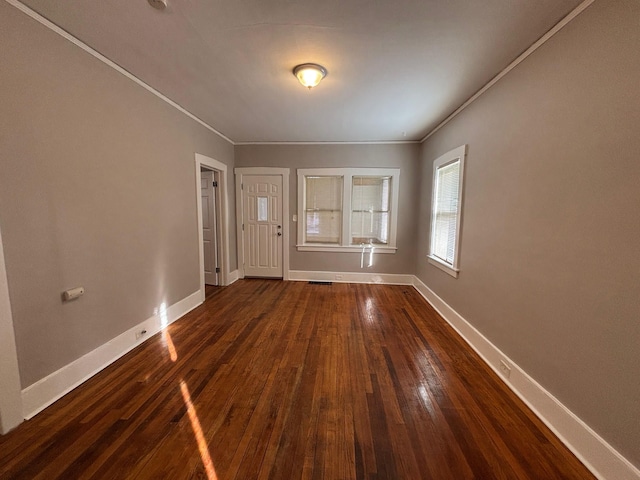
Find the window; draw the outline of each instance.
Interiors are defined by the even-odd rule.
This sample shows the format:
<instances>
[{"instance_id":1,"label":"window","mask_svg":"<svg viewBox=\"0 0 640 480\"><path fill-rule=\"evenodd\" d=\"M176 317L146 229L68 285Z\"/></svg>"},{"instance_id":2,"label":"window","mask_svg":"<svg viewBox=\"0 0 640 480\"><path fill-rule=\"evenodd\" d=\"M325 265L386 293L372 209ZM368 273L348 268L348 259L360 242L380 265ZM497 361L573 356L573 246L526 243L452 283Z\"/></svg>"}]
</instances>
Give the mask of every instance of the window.
<instances>
[{"instance_id":1,"label":"window","mask_svg":"<svg viewBox=\"0 0 640 480\"><path fill-rule=\"evenodd\" d=\"M304 221L306 226L305 233L305 243L340 244L341 237L342 209L343 177L339 176L306 176L305 181L305 196Z\"/></svg>"},{"instance_id":2,"label":"window","mask_svg":"<svg viewBox=\"0 0 640 480\"><path fill-rule=\"evenodd\" d=\"M433 165L433 187L430 238L429 262L453 276L457 277L459 272L458 261L461 216L464 161L466 153L466 145L463 145L438 158Z\"/></svg>"},{"instance_id":3,"label":"window","mask_svg":"<svg viewBox=\"0 0 640 480\"><path fill-rule=\"evenodd\" d=\"M390 189L391 177L361 176L352 176L352 199L351 206L352 210L351 223L351 245L360 245L364 243L388 245L389 231L389 221Z\"/></svg>"},{"instance_id":4,"label":"window","mask_svg":"<svg viewBox=\"0 0 640 480\"><path fill-rule=\"evenodd\" d=\"M298 207L299 211L298 234L298 249L304 251L361 251L363 245L373 245L378 253L394 253L396 249L396 234L399 169L347 168L329 168L325 169L298 169Z\"/></svg>"}]
</instances>

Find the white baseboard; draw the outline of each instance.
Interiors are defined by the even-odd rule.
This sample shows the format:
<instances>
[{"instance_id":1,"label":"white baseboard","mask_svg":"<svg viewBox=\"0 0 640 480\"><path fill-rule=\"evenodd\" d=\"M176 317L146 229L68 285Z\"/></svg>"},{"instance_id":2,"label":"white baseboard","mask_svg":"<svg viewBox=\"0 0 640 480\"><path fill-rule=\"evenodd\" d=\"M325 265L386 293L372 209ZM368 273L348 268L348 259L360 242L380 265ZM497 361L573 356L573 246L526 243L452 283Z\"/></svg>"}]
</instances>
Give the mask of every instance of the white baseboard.
<instances>
[{"instance_id":1,"label":"white baseboard","mask_svg":"<svg viewBox=\"0 0 640 480\"><path fill-rule=\"evenodd\" d=\"M228 274L228 281L227 286L232 284L238 280L239 278L239 272L237 268L236 270L232 271Z\"/></svg>"},{"instance_id":2,"label":"white baseboard","mask_svg":"<svg viewBox=\"0 0 640 480\"><path fill-rule=\"evenodd\" d=\"M202 292L198 290L182 300L168 307L164 312L160 312L69 364L22 390L23 415L25 419L29 419L118 359L122 356L201 304ZM136 340L136 333L146 329L147 334Z\"/></svg>"},{"instance_id":3,"label":"white baseboard","mask_svg":"<svg viewBox=\"0 0 640 480\"><path fill-rule=\"evenodd\" d=\"M390 274L362 272L334 272L312 271L297 271L291 270L289 273L289 280L294 281L318 281L340 283L354 283L377 284L402 285L413 285L414 276L405 274Z\"/></svg>"},{"instance_id":4,"label":"white baseboard","mask_svg":"<svg viewBox=\"0 0 640 480\"><path fill-rule=\"evenodd\" d=\"M640 471L580 419L501 351L443 300L414 275L344 272L290 271L289 279L293 281L329 281L337 283L359 283L412 285L461 336L498 375L599 480L640 480ZM203 293L198 291L168 308L165 315L160 313L139 324L98 348L23 390L22 395L24 416L27 420L147 339L200 304ZM500 372L500 360L507 362L511 369L510 377L506 379ZM229 273L229 285L238 279L239 270ZM146 328L147 334L140 340L135 340L135 333Z\"/></svg>"},{"instance_id":5,"label":"white baseboard","mask_svg":"<svg viewBox=\"0 0 640 480\"><path fill-rule=\"evenodd\" d=\"M550 429L599 480L640 480L640 471L550 393L546 390L493 344L420 280L414 276L414 286L433 307L462 337L499 376L509 387ZM512 369L508 380L500 372L500 360L506 361Z\"/></svg>"}]
</instances>

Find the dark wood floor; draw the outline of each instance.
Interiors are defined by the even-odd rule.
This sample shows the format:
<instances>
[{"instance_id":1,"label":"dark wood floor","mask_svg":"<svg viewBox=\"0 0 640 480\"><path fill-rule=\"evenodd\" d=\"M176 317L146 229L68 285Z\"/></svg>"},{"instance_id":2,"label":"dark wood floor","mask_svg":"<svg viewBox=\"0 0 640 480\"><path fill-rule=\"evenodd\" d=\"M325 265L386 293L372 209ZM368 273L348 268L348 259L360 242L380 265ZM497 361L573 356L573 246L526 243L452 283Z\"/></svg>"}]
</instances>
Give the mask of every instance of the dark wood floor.
<instances>
[{"instance_id":1,"label":"dark wood floor","mask_svg":"<svg viewBox=\"0 0 640 480\"><path fill-rule=\"evenodd\" d=\"M593 477L517 398L411 287L343 284L323 285L267 280L242 280L229 287L208 290L206 303L169 327L167 333L157 335L32 419L0 439L0 478L28 479L80 478L137 479L339 479L587 479Z\"/></svg>"}]
</instances>

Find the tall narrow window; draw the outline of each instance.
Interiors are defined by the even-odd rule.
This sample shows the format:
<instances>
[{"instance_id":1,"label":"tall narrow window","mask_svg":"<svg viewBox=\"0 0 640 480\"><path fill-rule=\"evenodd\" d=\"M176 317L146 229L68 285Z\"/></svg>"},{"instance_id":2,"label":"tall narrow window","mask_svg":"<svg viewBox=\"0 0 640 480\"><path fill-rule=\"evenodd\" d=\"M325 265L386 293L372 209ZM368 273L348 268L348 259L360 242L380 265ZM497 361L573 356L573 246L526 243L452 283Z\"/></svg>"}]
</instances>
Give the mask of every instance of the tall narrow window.
<instances>
[{"instance_id":1,"label":"tall narrow window","mask_svg":"<svg viewBox=\"0 0 640 480\"><path fill-rule=\"evenodd\" d=\"M343 176L305 176L305 243L339 244L341 240L342 208Z\"/></svg>"},{"instance_id":2,"label":"tall narrow window","mask_svg":"<svg viewBox=\"0 0 640 480\"><path fill-rule=\"evenodd\" d=\"M372 244L388 245L389 240L390 190L391 177L359 176L353 176L352 180L351 221L351 244L356 245L373 243Z\"/></svg>"},{"instance_id":3,"label":"tall narrow window","mask_svg":"<svg viewBox=\"0 0 640 480\"><path fill-rule=\"evenodd\" d=\"M463 175L466 150L466 144L442 156L434 162L430 252L429 257L430 262L456 278L458 274L458 257L461 216Z\"/></svg>"}]
</instances>

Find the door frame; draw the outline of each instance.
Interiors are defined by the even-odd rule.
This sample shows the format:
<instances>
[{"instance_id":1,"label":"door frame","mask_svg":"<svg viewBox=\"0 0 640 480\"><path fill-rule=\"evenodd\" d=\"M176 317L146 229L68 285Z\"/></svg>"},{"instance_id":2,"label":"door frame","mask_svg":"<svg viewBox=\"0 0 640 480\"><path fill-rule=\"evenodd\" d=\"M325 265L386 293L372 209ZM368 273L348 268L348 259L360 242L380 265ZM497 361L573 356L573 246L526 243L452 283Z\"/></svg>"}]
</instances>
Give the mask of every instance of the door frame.
<instances>
[{"instance_id":1,"label":"door frame","mask_svg":"<svg viewBox=\"0 0 640 480\"><path fill-rule=\"evenodd\" d=\"M282 246L283 280L289 280L289 233L290 229L289 220L289 194L290 186L289 182L290 168L264 167L239 167L234 169L235 176L236 196L236 224L237 238L238 268L239 278L244 278L245 274L244 265L244 237L242 228L243 220L243 192L242 188L243 180L243 175L281 175L283 182L282 201L283 235Z\"/></svg>"},{"instance_id":2,"label":"door frame","mask_svg":"<svg viewBox=\"0 0 640 480\"><path fill-rule=\"evenodd\" d=\"M229 227L228 214L227 187L228 183L227 176L227 165L214 159L198 153L195 153L195 160L196 195L197 209L198 242L199 260L200 300L204 301L205 295L204 255L203 238L202 208L201 187L201 169L202 167L219 173L219 182L216 200L216 210L215 214L217 226L219 243L218 248L220 253L218 260L220 270L220 274L218 278L220 286L225 286L229 284L230 271L229 250Z\"/></svg>"},{"instance_id":3,"label":"door frame","mask_svg":"<svg viewBox=\"0 0 640 480\"><path fill-rule=\"evenodd\" d=\"M0 392L0 434L4 434L18 425L24 420L21 388L17 352L11 306L9 294L1 231L0 234L0 384L2 388Z\"/></svg>"}]
</instances>

